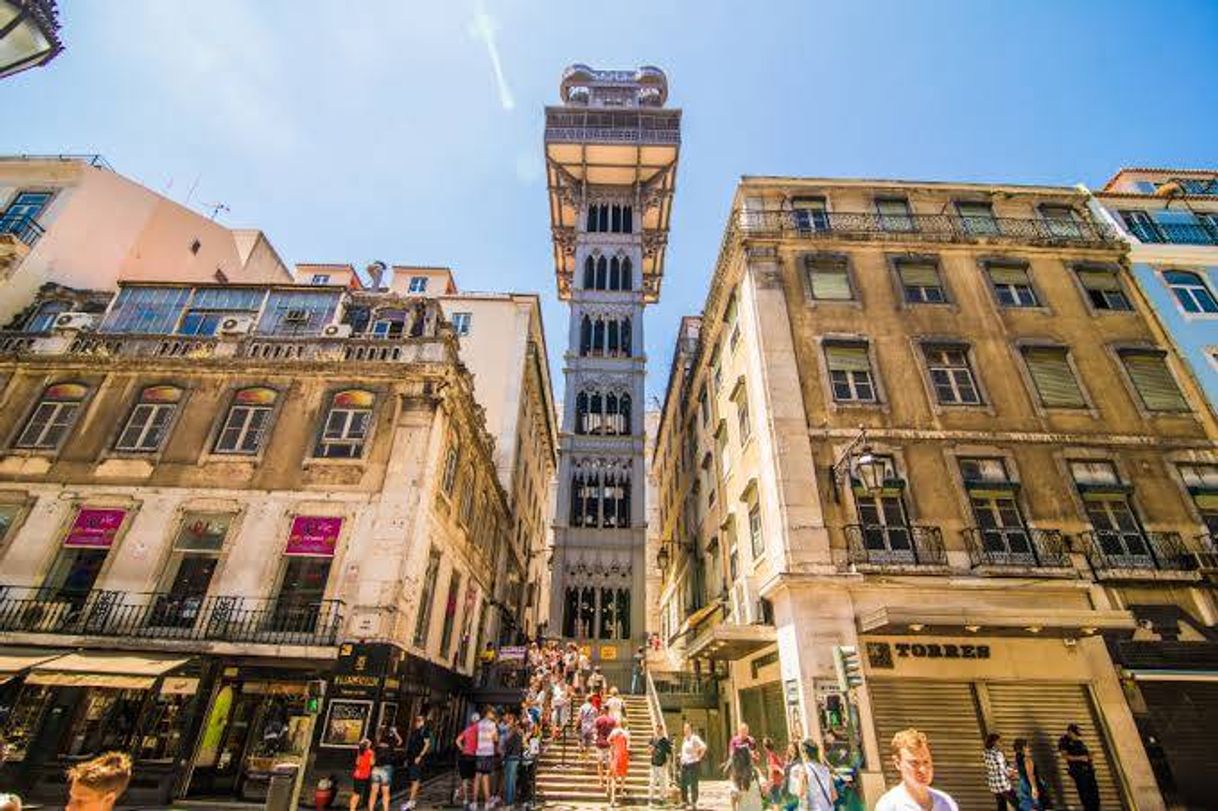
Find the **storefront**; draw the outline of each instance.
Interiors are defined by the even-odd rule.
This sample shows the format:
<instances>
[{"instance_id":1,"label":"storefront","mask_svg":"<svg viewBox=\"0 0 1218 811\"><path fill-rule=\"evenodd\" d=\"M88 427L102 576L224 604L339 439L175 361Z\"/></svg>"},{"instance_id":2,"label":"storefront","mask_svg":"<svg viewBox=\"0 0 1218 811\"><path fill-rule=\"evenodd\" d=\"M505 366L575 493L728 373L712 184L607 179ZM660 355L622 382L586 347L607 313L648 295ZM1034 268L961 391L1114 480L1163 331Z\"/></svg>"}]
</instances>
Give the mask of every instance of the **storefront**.
<instances>
[{"instance_id":1,"label":"storefront","mask_svg":"<svg viewBox=\"0 0 1218 811\"><path fill-rule=\"evenodd\" d=\"M240 664L222 665L213 682L195 744L184 791L188 796L261 801L266 797L271 769L276 764L291 763L299 766L297 790L303 785L316 723L316 707L310 704L311 691L318 696L320 684L330 671L331 662L315 663L278 660L273 662L251 660Z\"/></svg>"},{"instance_id":2,"label":"storefront","mask_svg":"<svg viewBox=\"0 0 1218 811\"><path fill-rule=\"evenodd\" d=\"M1104 710L1126 711L1114 681L1104 670L1108 660L1101 639L1048 638L1043 639L974 635L946 636L901 635L861 637L866 676L865 687L879 760L886 785L900 781L889 756L888 743L897 731L914 726L928 735L934 755L935 785L951 794L962 808L991 808L994 802L987 786L983 755L985 734L1000 732L1008 758L1016 738L1028 739L1033 757L1059 808L1077 806L1077 794L1056 749L1068 723L1079 724L1093 759L1104 808L1130 808ZM1104 682L1103 700L1099 694L1100 682Z\"/></svg>"},{"instance_id":3,"label":"storefront","mask_svg":"<svg viewBox=\"0 0 1218 811\"><path fill-rule=\"evenodd\" d=\"M74 763L106 751L121 750L134 754L135 770L129 794L137 802L167 802L173 796L179 772L178 761L184 756L199 702L200 664L184 656L95 652L79 652L50 657L29 666L4 725L4 735L9 747L2 773L4 785L16 786L33 798L63 799L65 770Z\"/></svg>"}]
</instances>

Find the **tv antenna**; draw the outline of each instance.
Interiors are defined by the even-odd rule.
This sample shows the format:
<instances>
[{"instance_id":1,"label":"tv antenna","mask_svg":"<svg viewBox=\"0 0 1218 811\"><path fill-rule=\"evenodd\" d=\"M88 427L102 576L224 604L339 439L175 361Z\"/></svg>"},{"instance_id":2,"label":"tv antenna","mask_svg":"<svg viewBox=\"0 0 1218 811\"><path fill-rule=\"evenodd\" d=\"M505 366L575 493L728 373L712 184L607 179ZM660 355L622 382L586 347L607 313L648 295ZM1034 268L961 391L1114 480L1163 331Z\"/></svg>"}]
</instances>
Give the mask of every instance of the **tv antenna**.
<instances>
[{"instance_id":1,"label":"tv antenna","mask_svg":"<svg viewBox=\"0 0 1218 811\"><path fill-rule=\"evenodd\" d=\"M222 211L227 213L231 211L230 207L221 202L215 202L213 203L203 203L204 207L212 209L211 210L210 220L215 221L219 213Z\"/></svg>"}]
</instances>

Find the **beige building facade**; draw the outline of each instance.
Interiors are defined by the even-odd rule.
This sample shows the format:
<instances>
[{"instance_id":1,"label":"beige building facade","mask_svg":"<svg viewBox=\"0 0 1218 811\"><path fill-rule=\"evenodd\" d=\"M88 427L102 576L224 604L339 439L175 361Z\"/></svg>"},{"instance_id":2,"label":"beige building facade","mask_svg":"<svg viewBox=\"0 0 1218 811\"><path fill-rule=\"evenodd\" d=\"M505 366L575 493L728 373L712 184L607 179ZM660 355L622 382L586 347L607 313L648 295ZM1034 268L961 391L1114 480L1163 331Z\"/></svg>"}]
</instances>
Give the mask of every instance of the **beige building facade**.
<instances>
[{"instance_id":1,"label":"beige building facade","mask_svg":"<svg viewBox=\"0 0 1218 811\"><path fill-rule=\"evenodd\" d=\"M653 473L658 482L664 582L659 625L674 663L721 677L718 723L748 720L755 735L821 738L835 763L855 767L868 805L893 781L886 742L896 730L913 725L928 731L936 754L936 781L969 808L991 805L980 751L985 732L1028 738L1060 804L1078 799L1054 749L1067 723L1079 723L1095 759L1104 807L1165 807L1109 650L1148 632L1145 608L1204 629L1216 623L1214 595L1198 568L1208 550L1192 482L1214 469L1216 426L1200 390L1130 277L1124 244L1088 210L1086 193L1062 187L745 177L739 185L701 320L683 325L656 444Z\"/></svg>"},{"instance_id":2,"label":"beige building facade","mask_svg":"<svg viewBox=\"0 0 1218 811\"><path fill-rule=\"evenodd\" d=\"M273 761L300 764L298 787L311 787L314 775L345 769L360 737L428 710L441 738L448 741L462 721L480 646L506 632L503 618L521 616L528 558L513 515L519 507L500 480L500 460L456 333L438 298L333 285L193 285L124 282L115 296L50 287L22 309L34 313L53 298L73 312L88 303L100 312L92 327L53 325L35 332L12 328L0 335L3 452L0 456L0 657L7 669L5 735L15 746L8 768L33 795L62 793L63 758L125 747L137 753L138 794L155 803L176 796L259 798ZM520 363L521 389L534 399L519 411L537 422L544 407L539 373ZM545 435L528 433L517 456L545 467Z\"/></svg>"}]
</instances>

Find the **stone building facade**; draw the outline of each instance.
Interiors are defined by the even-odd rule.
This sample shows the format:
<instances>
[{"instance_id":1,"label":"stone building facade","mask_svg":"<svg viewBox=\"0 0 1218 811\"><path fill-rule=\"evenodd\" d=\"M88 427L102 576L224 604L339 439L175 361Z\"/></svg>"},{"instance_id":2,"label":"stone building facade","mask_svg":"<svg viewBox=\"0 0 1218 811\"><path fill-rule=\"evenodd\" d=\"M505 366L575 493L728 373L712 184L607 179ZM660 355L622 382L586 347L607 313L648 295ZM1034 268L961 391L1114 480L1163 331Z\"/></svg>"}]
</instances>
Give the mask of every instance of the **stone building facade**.
<instances>
[{"instance_id":1,"label":"stone building facade","mask_svg":"<svg viewBox=\"0 0 1218 811\"><path fill-rule=\"evenodd\" d=\"M169 796L259 797L273 762L297 762L307 791L316 775L347 771L355 743L387 722L405 726L414 712L431 711L440 741L450 741L463 717L479 646L494 633L492 605L520 595L505 585L503 560L523 561L509 494L499 481L496 448L451 324L437 299L332 285L247 286L129 283L106 303L98 320L25 329L45 301L32 301L25 317L0 334L0 661L6 671L4 734L11 747L4 782L38 794L61 795L64 759L114 747L132 750L138 767L133 799L164 802ZM373 329L380 316L397 320L393 331ZM82 293L47 290L65 300Z\"/></svg>"},{"instance_id":2,"label":"stone building facade","mask_svg":"<svg viewBox=\"0 0 1218 811\"><path fill-rule=\"evenodd\" d=\"M1133 675L1114 666L1114 650L1130 642L1197 638L1218 621L1213 589L1203 579L1210 549L1202 497L1218 471L1214 414L1131 277L1124 243L1089 211L1086 192L1063 187L746 177L739 184L701 319L687 322L676 350L654 456L665 572L660 621L671 658L691 670L727 677L715 719L726 728L739 719L777 740L811 735L824 741L834 763L856 766L869 805L892 781L886 738L911 724L929 732L936 757L936 781L968 808L991 805L980 754L984 732L1028 738L1059 802L1074 792L1053 751L1066 723L1079 723L1096 760L1105 807L1164 808L1163 799L1122 687Z\"/></svg>"}]
</instances>

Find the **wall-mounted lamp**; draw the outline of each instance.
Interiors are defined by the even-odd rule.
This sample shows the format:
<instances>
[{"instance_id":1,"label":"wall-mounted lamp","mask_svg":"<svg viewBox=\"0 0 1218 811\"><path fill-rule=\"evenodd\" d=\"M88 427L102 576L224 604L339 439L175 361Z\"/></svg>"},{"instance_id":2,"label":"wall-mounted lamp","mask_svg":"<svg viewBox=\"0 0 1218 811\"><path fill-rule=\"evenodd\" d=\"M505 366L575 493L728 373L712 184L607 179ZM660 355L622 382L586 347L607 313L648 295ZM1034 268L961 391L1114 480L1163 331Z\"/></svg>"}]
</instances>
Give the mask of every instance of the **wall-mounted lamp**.
<instances>
[{"instance_id":1,"label":"wall-mounted lamp","mask_svg":"<svg viewBox=\"0 0 1218 811\"><path fill-rule=\"evenodd\" d=\"M867 443L866 428L860 425L859 433L842 452L832 466L830 470L834 486L834 500L840 500L839 488L847 487L852 480L857 480L866 492L873 493L882 489L886 471L886 462L874 454Z\"/></svg>"}]
</instances>

